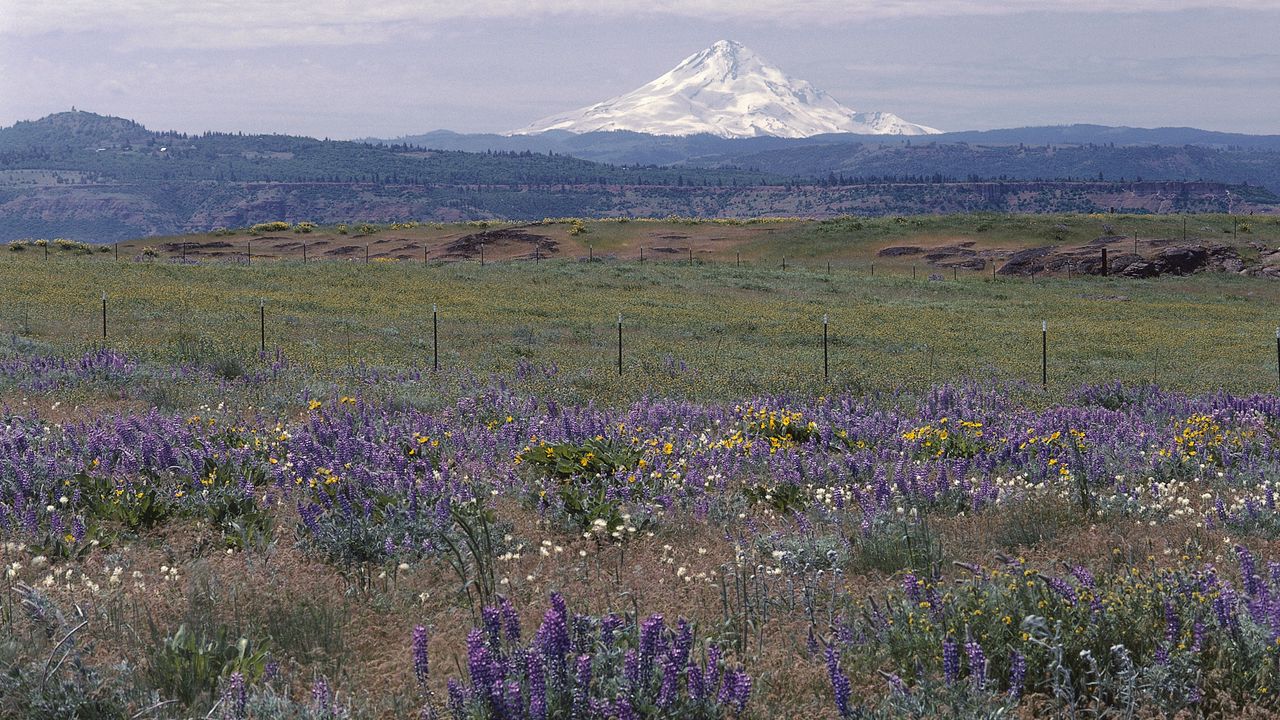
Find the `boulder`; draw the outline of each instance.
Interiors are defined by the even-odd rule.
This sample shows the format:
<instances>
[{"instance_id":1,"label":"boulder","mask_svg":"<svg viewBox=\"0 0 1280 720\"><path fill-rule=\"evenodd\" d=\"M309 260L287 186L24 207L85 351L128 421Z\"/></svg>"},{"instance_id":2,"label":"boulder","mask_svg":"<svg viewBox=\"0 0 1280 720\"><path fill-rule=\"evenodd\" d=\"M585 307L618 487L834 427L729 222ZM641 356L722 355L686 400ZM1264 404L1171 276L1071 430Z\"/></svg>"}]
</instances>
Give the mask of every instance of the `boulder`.
<instances>
[{"instance_id":1,"label":"boulder","mask_svg":"<svg viewBox=\"0 0 1280 720\"><path fill-rule=\"evenodd\" d=\"M1137 261L1126 266L1119 274L1126 277L1137 278L1157 277L1160 273L1159 269L1154 263L1145 261Z\"/></svg>"},{"instance_id":2,"label":"boulder","mask_svg":"<svg viewBox=\"0 0 1280 720\"><path fill-rule=\"evenodd\" d=\"M1208 250L1202 246L1188 246L1184 247L1174 247L1163 249L1156 257L1153 262L1159 269L1159 274L1165 274L1188 275L1204 268L1208 262L1210 257Z\"/></svg>"},{"instance_id":3,"label":"boulder","mask_svg":"<svg viewBox=\"0 0 1280 720\"><path fill-rule=\"evenodd\" d=\"M877 254L884 257L896 257L901 256L916 255L923 252L922 248L915 246L892 246L881 249Z\"/></svg>"},{"instance_id":4,"label":"boulder","mask_svg":"<svg viewBox=\"0 0 1280 720\"><path fill-rule=\"evenodd\" d=\"M1019 251L1008 258L1002 267L997 270L998 275L1031 275L1045 271L1046 260L1057 251L1056 245Z\"/></svg>"},{"instance_id":5,"label":"boulder","mask_svg":"<svg viewBox=\"0 0 1280 720\"><path fill-rule=\"evenodd\" d=\"M1108 261L1110 274L1125 275L1128 268L1137 263L1143 262L1144 258L1140 255L1132 253L1122 253L1109 257Z\"/></svg>"}]
</instances>

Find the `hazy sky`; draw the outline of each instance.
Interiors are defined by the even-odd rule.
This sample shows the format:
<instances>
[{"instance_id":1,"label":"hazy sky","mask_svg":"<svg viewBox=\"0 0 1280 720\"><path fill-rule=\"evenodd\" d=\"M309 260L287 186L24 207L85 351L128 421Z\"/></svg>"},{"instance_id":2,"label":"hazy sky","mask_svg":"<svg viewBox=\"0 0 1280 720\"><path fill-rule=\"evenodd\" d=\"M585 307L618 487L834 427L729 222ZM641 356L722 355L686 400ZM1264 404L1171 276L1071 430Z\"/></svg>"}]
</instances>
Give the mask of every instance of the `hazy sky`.
<instances>
[{"instance_id":1,"label":"hazy sky","mask_svg":"<svg viewBox=\"0 0 1280 720\"><path fill-rule=\"evenodd\" d=\"M752 6L739 0L580 0L552 2L510 0L398 1L318 0L0 0L0 126L75 107L137 120L154 129L284 132L334 138L402 135L443 128L465 132L502 131L631 90L720 38L739 40L793 76L808 80L852 109L891 111L913 122L954 130L1081 122L1142 126L1184 125L1224 131L1280 134L1280 0L773 0Z\"/></svg>"}]
</instances>

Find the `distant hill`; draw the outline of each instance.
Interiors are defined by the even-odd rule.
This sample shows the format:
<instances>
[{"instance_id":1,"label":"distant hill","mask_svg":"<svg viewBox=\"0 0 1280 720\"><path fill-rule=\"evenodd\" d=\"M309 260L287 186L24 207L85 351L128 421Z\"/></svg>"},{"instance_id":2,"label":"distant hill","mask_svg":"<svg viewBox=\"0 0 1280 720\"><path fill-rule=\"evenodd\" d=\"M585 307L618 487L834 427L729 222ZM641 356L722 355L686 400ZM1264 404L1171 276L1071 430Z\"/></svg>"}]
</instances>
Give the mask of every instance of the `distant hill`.
<instances>
[{"instance_id":1,"label":"distant hill","mask_svg":"<svg viewBox=\"0 0 1280 720\"><path fill-rule=\"evenodd\" d=\"M295 136L152 131L131 120L70 111L0 129L0 241L26 237L60 237L104 241L250 225L261 221L374 222L641 216L749 217L765 215L909 214L981 210L1031 212L1089 212L1117 208L1136 212L1213 211L1272 211L1280 202L1280 152L1255 145L1206 145L957 143L943 135L909 141L838 135L793 140L778 138L657 137L636 133L546 134L511 138L435 133L408 141L381 143L320 140Z\"/></svg>"},{"instance_id":2,"label":"distant hill","mask_svg":"<svg viewBox=\"0 0 1280 720\"><path fill-rule=\"evenodd\" d=\"M724 138L711 135L661 136L622 131L575 134L557 130L536 135L461 134L443 130L389 140L372 138L365 141L380 144L405 144L428 148L476 152L495 151L555 152L594 161L624 164L694 165L710 163L743 164L763 151L781 151L801 156L821 157L826 150L814 152L812 148L837 148L853 145L918 147L922 144L956 145L960 144L1002 147L1023 145L1040 146L1080 146L1096 150L1156 146L1181 149L1190 146L1228 153L1280 153L1280 135L1255 136L1181 128L1148 129L1091 125L1072 125L945 133L924 137L904 138L900 136L831 134L802 138ZM822 165L794 165L807 175L818 175L830 169ZM975 167L972 174L991 176L984 168ZM1046 175L1029 169L1026 177ZM1118 177L1121 173L1104 170L1104 174ZM1182 175L1171 174L1168 179L1184 179ZM1268 155L1266 159L1274 162L1276 156ZM1101 158L1110 153L1098 152Z\"/></svg>"}]
</instances>

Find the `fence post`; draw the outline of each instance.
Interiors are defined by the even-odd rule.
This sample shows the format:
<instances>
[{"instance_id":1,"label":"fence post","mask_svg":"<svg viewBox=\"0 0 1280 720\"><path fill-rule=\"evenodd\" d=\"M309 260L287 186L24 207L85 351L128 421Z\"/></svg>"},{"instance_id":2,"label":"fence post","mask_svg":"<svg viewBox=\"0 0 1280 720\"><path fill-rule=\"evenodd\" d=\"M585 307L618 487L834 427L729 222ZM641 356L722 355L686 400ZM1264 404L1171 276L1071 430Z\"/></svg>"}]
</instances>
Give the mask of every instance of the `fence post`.
<instances>
[{"instance_id":1,"label":"fence post","mask_svg":"<svg viewBox=\"0 0 1280 720\"><path fill-rule=\"evenodd\" d=\"M1047 388L1047 321L1042 319L1042 388Z\"/></svg>"},{"instance_id":2,"label":"fence post","mask_svg":"<svg viewBox=\"0 0 1280 720\"><path fill-rule=\"evenodd\" d=\"M828 314L824 313L822 321L823 325L823 352L824 374L824 381L829 380L829 365L828 342Z\"/></svg>"},{"instance_id":3,"label":"fence post","mask_svg":"<svg viewBox=\"0 0 1280 720\"><path fill-rule=\"evenodd\" d=\"M102 335L104 342L107 338L107 293L104 291L101 298L102 306Z\"/></svg>"},{"instance_id":4,"label":"fence post","mask_svg":"<svg viewBox=\"0 0 1280 720\"><path fill-rule=\"evenodd\" d=\"M119 242L115 242L114 245L114 261L118 261Z\"/></svg>"},{"instance_id":5,"label":"fence post","mask_svg":"<svg viewBox=\"0 0 1280 720\"><path fill-rule=\"evenodd\" d=\"M1103 247L1102 250L1102 276L1107 277L1109 274L1108 257L1108 253L1107 248Z\"/></svg>"},{"instance_id":6,"label":"fence post","mask_svg":"<svg viewBox=\"0 0 1280 720\"><path fill-rule=\"evenodd\" d=\"M481 267L484 267L485 263L484 249L484 245L483 241L480 245L480 263Z\"/></svg>"},{"instance_id":7,"label":"fence post","mask_svg":"<svg viewBox=\"0 0 1280 720\"><path fill-rule=\"evenodd\" d=\"M307 256L307 245L305 241L303 241L302 246L303 256L303 260L304 264L307 264L308 257Z\"/></svg>"},{"instance_id":8,"label":"fence post","mask_svg":"<svg viewBox=\"0 0 1280 720\"><path fill-rule=\"evenodd\" d=\"M438 306L433 303L432 308L433 330L433 370L438 371L439 367L438 356Z\"/></svg>"},{"instance_id":9,"label":"fence post","mask_svg":"<svg viewBox=\"0 0 1280 720\"><path fill-rule=\"evenodd\" d=\"M617 356L618 375L621 377L623 373L623 318L622 313L618 313L617 326L618 335Z\"/></svg>"},{"instance_id":10,"label":"fence post","mask_svg":"<svg viewBox=\"0 0 1280 720\"><path fill-rule=\"evenodd\" d=\"M260 351L265 355L265 301L263 298L260 302Z\"/></svg>"}]
</instances>

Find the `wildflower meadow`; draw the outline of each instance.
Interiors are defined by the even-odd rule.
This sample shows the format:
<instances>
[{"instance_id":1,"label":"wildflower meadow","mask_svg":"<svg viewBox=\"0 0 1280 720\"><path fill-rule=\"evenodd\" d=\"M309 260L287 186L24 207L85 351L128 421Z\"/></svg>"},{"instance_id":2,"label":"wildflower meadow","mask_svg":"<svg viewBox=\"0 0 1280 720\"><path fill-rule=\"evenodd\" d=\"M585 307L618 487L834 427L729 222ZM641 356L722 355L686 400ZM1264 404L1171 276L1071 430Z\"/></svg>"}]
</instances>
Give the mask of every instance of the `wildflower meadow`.
<instances>
[{"instance_id":1,"label":"wildflower meadow","mask_svg":"<svg viewBox=\"0 0 1280 720\"><path fill-rule=\"evenodd\" d=\"M922 281L798 270L554 262L477 267L134 264L118 269L93 255L49 267L24 258L6 266L0 349L1 716L31 718L586 718L1269 717L1280 711L1280 410L1269 280L1225 278ZM831 373L823 377L820 316L832 317ZM1048 383L1041 384L1041 320L1049 323Z\"/></svg>"}]
</instances>

